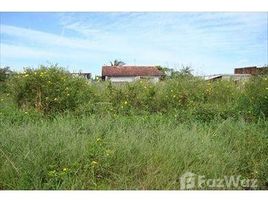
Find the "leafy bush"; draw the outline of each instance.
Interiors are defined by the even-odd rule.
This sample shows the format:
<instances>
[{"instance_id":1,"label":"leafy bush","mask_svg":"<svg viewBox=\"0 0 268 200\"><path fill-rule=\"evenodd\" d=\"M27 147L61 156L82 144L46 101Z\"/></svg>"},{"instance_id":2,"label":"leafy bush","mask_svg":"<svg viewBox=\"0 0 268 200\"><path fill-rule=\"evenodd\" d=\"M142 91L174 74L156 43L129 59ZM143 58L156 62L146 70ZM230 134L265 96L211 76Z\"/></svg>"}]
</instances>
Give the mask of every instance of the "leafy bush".
<instances>
[{"instance_id":1,"label":"leafy bush","mask_svg":"<svg viewBox=\"0 0 268 200\"><path fill-rule=\"evenodd\" d=\"M21 74L14 76L11 80L9 85L14 96L16 102L20 108L26 109L33 108L37 111L42 112L47 114L49 113L62 112L68 110L73 110L79 105L85 102L89 101L92 94L91 88L86 80L78 77L73 77L72 75L56 65L48 67L41 66L37 69L32 69L28 68Z\"/></svg>"},{"instance_id":2,"label":"leafy bush","mask_svg":"<svg viewBox=\"0 0 268 200\"><path fill-rule=\"evenodd\" d=\"M241 94L240 89L236 83L232 81L222 80L220 81L216 81L212 83L208 82L206 85L205 92L204 90L206 102L212 103L216 102L219 104L226 104L230 102L236 102L239 97Z\"/></svg>"},{"instance_id":3,"label":"leafy bush","mask_svg":"<svg viewBox=\"0 0 268 200\"><path fill-rule=\"evenodd\" d=\"M251 87L246 86L244 82L237 83L230 81L221 81L209 82L192 77L182 77L175 79L171 79L154 84L148 81L139 81L132 83L124 84L98 83L93 86L94 90L94 103L89 103L80 106L80 110L79 113L97 113L101 114L110 113L114 113L126 115L133 114L140 114L145 115L155 113L170 113L175 115L181 119L191 117L203 121L209 121L215 118L227 119L229 117L237 118L239 115L248 118L257 119L260 114L263 113L266 106L262 100L261 107L262 112L252 111L248 112L249 107L247 106L241 107L241 102L247 100L252 95L245 91ZM251 101L252 106L256 107L259 101ZM255 78L257 79L266 80L265 78ZM248 105L248 102L244 102L243 105ZM265 91L262 91L263 96ZM244 95L244 100L241 99ZM255 84L260 84L256 82Z\"/></svg>"},{"instance_id":4,"label":"leafy bush","mask_svg":"<svg viewBox=\"0 0 268 200\"><path fill-rule=\"evenodd\" d=\"M32 109L30 109L26 111L19 109L18 107L13 101L9 93L4 94L0 95L0 126L2 122L2 124L9 123L13 124L14 123L18 124L22 124L26 122L31 122L36 121L41 119L42 115L43 114L39 113Z\"/></svg>"},{"instance_id":5,"label":"leafy bush","mask_svg":"<svg viewBox=\"0 0 268 200\"><path fill-rule=\"evenodd\" d=\"M226 119L230 117L235 118L237 117L237 114L235 108L232 107L232 105L211 104L200 104L193 109L192 114L192 118L205 122L209 122L215 119Z\"/></svg>"},{"instance_id":6,"label":"leafy bush","mask_svg":"<svg viewBox=\"0 0 268 200\"><path fill-rule=\"evenodd\" d=\"M261 116L268 117L268 76L258 76L260 77L255 77L245 84L244 93L241 97L240 100L240 109L247 113L248 114L252 114L255 116Z\"/></svg>"},{"instance_id":7,"label":"leafy bush","mask_svg":"<svg viewBox=\"0 0 268 200\"><path fill-rule=\"evenodd\" d=\"M173 111L179 109L188 109L194 106L195 103L203 101L204 95L204 94L203 90L205 81L201 80L191 77L186 78L184 77L180 77L182 78L173 79L160 83L156 86L156 93L155 102L158 108L158 111L162 112L166 112Z\"/></svg>"},{"instance_id":8,"label":"leafy bush","mask_svg":"<svg viewBox=\"0 0 268 200\"><path fill-rule=\"evenodd\" d=\"M168 113L176 115L181 121L184 117L188 118L192 117L199 120L205 121L209 121L215 118L224 118L242 116L247 119L253 120L258 119L261 115L267 117L268 113L267 99L268 89L267 76L259 76L247 82L220 81L210 82L189 76L187 77L183 76L154 83L144 80L126 84L112 84L108 82L102 82L90 83L85 80L78 77L74 77L62 68L55 66L46 67L41 65L38 69L26 69L23 74L18 74L9 81L10 91L14 94L14 99L18 106L24 111L32 108L37 111L47 114L68 111L75 111L74 113L79 116L84 115L98 114L103 115L107 114L138 115L146 115L156 113Z\"/></svg>"}]
</instances>

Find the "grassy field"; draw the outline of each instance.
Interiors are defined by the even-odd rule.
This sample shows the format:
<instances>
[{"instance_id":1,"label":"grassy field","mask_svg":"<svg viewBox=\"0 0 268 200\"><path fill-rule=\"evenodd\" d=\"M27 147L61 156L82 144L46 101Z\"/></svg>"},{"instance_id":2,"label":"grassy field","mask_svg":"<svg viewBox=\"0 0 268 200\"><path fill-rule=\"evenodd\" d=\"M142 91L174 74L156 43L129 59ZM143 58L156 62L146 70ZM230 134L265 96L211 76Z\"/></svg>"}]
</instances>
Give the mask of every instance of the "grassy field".
<instances>
[{"instance_id":1,"label":"grassy field","mask_svg":"<svg viewBox=\"0 0 268 200\"><path fill-rule=\"evenodd\" d=\"M216 179L234 175L246 179L257 179L257 189L268 189L268 132L267 109L268 84L267 77L261 77L242 84L236 84L230 81L209 83L201 80L189 79L168 80L155 84L144 82L116 87L106 83L99 83L89 84L79 79L57 76L54 68L53 74L54 79L44 79L45 74L50 72L48 68L41 71L31 71L7 81L0 91L0 189L170 189L175 190L180 189L180 176L186 172L191 172L199 175L203 175L208 179ZM253 189L245 186L228 188L226 186L218 189ZM202 189L217 189L206 186ZM38 89L38 82L42 83Z\"/></svg>"},{"instance_id":2,"label":"grassy field","mask_svg":"<svg viewBox=\"0 0 268 200\"><path fill-rule=\"evenodd\" d=\"M190 171L197 174L204 175L209 178L217 178L230 175L240 175L245 178L258 178L259 189L267 189L268 165L268 121L261 121L257 123L247 123L243 121L234 121L230 119L222 121L214 121L208 124L200 122L189 122L181 123L171 116L154 115L145 117L137 116L128 117L94 116L76 119L72 117L58 117L51 121L41 121L17 125L9 123L2 124L0 132L1 157L0 176L0 189L7 189L179 189L179 177L185 172Z\"/></svg>"}]
</instances>

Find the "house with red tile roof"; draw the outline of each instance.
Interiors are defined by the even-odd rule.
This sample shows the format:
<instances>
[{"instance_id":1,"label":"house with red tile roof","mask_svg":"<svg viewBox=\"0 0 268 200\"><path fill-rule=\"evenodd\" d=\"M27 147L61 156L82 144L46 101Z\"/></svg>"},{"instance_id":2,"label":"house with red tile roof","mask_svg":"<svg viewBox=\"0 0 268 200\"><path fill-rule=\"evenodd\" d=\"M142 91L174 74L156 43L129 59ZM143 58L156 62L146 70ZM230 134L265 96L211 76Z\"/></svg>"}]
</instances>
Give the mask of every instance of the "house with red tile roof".
<instances>
[{"instance_id":1,"label":"house with red tile roof","mask_svg":"<svg viewBox=\"0 0 268 200\"><path fill-rule=\"evenodd\" d=\"M154 82L158 82L160 79L164 74L164 73L154 66L130 66L125 65L121 66L103 66L102 69L102 79L105 80L109 80L112 82L131 82L142 79L146 79L151 81Z\"/></svg>"}]
</instances>

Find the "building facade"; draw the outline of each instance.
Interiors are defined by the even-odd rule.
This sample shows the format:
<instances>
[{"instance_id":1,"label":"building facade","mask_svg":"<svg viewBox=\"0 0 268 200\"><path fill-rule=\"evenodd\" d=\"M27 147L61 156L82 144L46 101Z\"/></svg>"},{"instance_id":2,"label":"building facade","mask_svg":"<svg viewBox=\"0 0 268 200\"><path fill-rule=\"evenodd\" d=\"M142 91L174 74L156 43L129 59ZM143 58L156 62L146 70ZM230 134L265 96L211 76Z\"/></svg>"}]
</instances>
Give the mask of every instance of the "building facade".
<instances>
[{"instance_id":1,"label":"building facade","mask_svg":"<svg viewBox=\"0 0 268 200\"><path fill-rule=\"evenodd\" d=\"M153 82L158 82L160 79L164 74L163 72L158 69L154 66L127 66L123 65L125 66L103 66L102 69L102 79L104 80L108 80L114 83L118 83L131 82L143 79L145 80L149 80Z\"/></svg>"},{"instance_id":2,"label":"building facade","mask_svg":"<svg viewBox=\"0 0 268 200\"><path fill-rule=\"evenodd\" d=\"M235 74L243 74L258 75L264 73L266 71L268 71L268 67L262 67L252 66L250 67L245 67L239 68L235 68L234 73Z\"/></svg>"}]
</instances>

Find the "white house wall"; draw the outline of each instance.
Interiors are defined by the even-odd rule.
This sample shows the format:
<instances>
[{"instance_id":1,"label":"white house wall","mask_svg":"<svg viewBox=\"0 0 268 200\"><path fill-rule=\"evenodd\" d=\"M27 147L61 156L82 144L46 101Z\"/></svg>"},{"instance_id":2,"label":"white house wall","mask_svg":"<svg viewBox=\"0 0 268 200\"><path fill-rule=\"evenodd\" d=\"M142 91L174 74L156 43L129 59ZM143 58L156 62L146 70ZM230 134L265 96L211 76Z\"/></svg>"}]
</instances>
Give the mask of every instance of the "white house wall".
<instances>
[{"instance_id":1,"label":"white house wall","mask_svg":"<svg viewBox=\"0 0 268 200\"><path fill-rule=\"evenodd\" d=\"M161 77L152 77L152 82L157 83L155 82L159 82L160 78Z\"/></svg>"},{"instance_id":2,"label":"white house wall","mask_svg":"<svg viewBox=\"0 0 268 200\"><path fill-rule=\"evenodd\" d=\"M136 78L138 77L109 77L108 79L112 82L132 82L139 79Z\"/></svg>"},{"instance_id":3,"label":"white house wall","mask_svg":"<svg viewBox=\"0 0 268 200\"><path fill-rule=\"evenodd\" d=\"M138 76L133 76L129 77L108 77L106 78L112 82L132 82L138 80L140 80L140 77ZM152 76L153 77L146 77L148 78L153 82L158 82L160 77L156 77Z\"/></svg>"}]
</instances>

